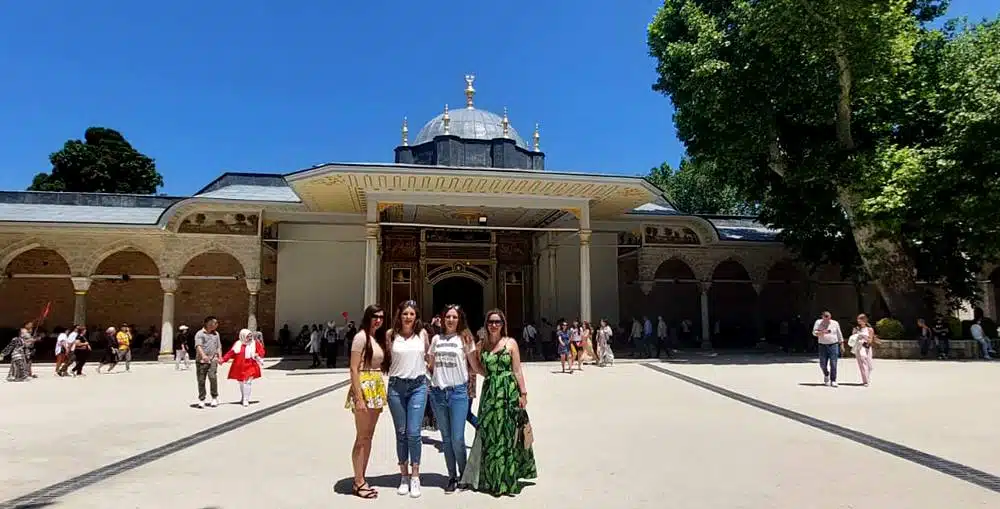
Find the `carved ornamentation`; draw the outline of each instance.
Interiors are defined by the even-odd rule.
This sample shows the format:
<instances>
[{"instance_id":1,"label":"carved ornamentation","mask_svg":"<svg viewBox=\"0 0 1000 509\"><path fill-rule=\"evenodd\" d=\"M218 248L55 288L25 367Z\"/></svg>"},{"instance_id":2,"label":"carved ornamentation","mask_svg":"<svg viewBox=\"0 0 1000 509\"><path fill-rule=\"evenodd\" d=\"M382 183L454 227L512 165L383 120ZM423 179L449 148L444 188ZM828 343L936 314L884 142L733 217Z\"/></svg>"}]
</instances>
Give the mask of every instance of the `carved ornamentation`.
<instances>
[{"instance_id":1,"label":"carved ornamentation","mask_svg":"<svg viewBox=\"0 0 1000 509\"><path fill-rule=\"evenodd\" d=\"M257 235L258 230L259 216L254 213L232 212L197 212L184 218L181 222L178 229L178 233L196 233L242 235Z\"/></svg>"},{"instance_id":2,"label":"carved ornamentation","mask_svg":"<svg viewBox=\"0 0 1000 509\"><path fill-rule=\"evenodd\" d=\"M418 236L416 232L409 233L397 232L387 233L383 237L383 248L384 258L388 261L415 261L419 259L420 245Z\"/></svg>"},{"instance_id":3,"label":"carved ornamentation","mask_svg":"<svg viewBox=\"0 0 1000 509\"><path fill-rule=\"evenodd\" d=\"M666 226L653 226L647 225L644 229L644 243L650 245L697 245L701 243L698 234L694 232L691 228L684 226L680 227Z\"/></svg>"}]
</instances>

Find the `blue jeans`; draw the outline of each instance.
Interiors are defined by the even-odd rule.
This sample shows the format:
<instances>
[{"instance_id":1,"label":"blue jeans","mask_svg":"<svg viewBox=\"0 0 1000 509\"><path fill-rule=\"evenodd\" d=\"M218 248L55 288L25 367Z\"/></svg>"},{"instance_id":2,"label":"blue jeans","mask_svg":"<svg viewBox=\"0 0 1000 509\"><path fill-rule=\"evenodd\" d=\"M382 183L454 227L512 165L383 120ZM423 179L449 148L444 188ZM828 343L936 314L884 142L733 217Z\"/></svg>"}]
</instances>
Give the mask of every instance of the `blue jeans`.
<instances>
[{"instance_id":1,"label":"blue jeans","mask_svg":"<svg viewBox=\"0 0 1000 509\"><path fill-rule=\"evenodd\" d=\"M837 369L840 350L839 342L834 344L819 344L819 361L821 369L825 377L829 377L831 382L836 382L837 378Z\"/></svg>"},{"instance_id":2,"label":"blue jeans","mask_svg":"<svg viewBox=\"0 0 1000 509\"><path fill-rule=\"evenodd\" d=\"M426 376L414 379L406 379L395 377L390 377L387 390L388 403L396 434L397 459L399 464L420 464L421 454L421 426L426 407L428 386Z\"/></svg>"},{"instance_id":3,"label":"blue jeans","mask_svg":"<svg viewBox=\"0 0 1000 509\"><path fill-rule=\"evenodd\" d=\"M468 423L472 425L476 429L478 429L479 423L478 416L474 415L472 411L473 400L471 397L468 402L468 413L466 419Z\"/></svg>"},{"instance_id":4,"label":"blue jeans","mask_svg":"<svg viewBox=\"0 0 1000 509\"><path fill-rule=\"evenodd\" d=\"M454 386L443 388L431 387L430 392L431 405L441 434L442 446L449 477L453 479L458 479L466 468L465 421L469 411L468 384Z\"/></svg>"}]
</instances>

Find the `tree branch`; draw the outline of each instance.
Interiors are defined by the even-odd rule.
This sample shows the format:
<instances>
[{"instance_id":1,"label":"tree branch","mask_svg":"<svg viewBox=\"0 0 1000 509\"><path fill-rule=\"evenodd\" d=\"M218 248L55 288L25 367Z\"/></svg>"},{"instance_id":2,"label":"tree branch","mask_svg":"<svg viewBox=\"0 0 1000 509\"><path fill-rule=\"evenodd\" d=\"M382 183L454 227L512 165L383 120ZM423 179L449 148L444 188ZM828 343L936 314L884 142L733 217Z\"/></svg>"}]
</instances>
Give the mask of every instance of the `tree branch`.
<instances>
[{"instance_id":1,"label":"tree branch","mask_svg":"<svg viewBox=\"0 0 1000 509\"><path fill-rule=\"evenodd\" d=\"M833 50L838 69L838 82L840 90L837 107L836 118L836 127L838 141L843 149L850 151L855 149L855 145L851 131L852 112L850 108L853 79L845 48L846 38L842 29L830 19L820 15L808 0L798 0L810 16L820 23L832 29L835 35L835 46Z\"/></svg>"},{"instance_id":2,"label":"tree branch","mask_svg":"<svg viewBox=\"0 0 1000 509\"><path fill-rule=\"evenodd\" d=\"M786 176L788 169L787 159L781 149L776 135L772 140L769 147L769 156L768 165L770 169L783 178Z\"/></svg>"}]
</instances>

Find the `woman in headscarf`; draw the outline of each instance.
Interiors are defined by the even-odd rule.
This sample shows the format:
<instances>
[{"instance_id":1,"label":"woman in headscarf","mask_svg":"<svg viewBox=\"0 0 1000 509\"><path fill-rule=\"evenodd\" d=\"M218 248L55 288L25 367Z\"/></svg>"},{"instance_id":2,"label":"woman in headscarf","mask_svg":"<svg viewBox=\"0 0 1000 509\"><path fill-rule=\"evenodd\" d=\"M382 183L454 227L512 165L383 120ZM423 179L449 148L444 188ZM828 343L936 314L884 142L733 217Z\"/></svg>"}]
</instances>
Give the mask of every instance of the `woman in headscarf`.
<instances>
[{"instance_id":1,"label":"woman in headscarf","mask_svg":"<svg viewBox=\"0 0 1000 509\"><path fill-rule=\"evenodd\" d=\"M12 339L0 354L0 358L11 355L11 366L7 377L7 381L14 381L18 382L30 380L30 372L28 366L29 346L34 340L32 335L34 327L33 322L27 322L19 332L18 336Z\"/></svg>"},{"instance_id":2,"label":"woman in headscarf","mask_svg":"<svg viewBox=\"0 0 1000 509\"><path fill-rule=\"evenodd\" d=\"M239 382L241 395L241 405L247 407L250 402L252 381L261 377L261 368L265 351L261 333L251 331L247 329L242 329L239 334L239 340L235 342L232 348L221 358L221 364L233 359L233 364L229 370L228 378Z\"/></svg>"}]
</instances>

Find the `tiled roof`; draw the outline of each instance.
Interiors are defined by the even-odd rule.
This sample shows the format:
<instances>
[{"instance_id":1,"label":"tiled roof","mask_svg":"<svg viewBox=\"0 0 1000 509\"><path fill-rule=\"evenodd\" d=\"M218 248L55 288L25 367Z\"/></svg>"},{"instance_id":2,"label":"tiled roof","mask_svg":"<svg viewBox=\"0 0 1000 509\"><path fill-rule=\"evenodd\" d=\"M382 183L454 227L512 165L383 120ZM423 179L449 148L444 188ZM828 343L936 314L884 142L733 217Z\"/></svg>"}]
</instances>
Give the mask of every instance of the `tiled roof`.
<instances>
[{"instance_id":1,"label":"tiled roof","mask_svg":"<svg viewBox=\"0 0 1000 509\"><path fill-rule=\"evenodd\" d=\"M722 240L753 241L760 241L765 242L777 240L777 236L780 231L763 225L754 219L746 218L717 218L707 217L706 219L716 227Z\"/></svg>"},{"instance_id":2,"label":"tiled roof","mask_svg":"<svg viewBox=\"0 0 1000 509\"><path fill-rule=\"evenodd\" d=\"M664 203L646 203L630 211L629 214L636 215L684 215L672 207Z\"/></svg>"},{"instance_id":3,"label":"tiled roof","mask_svg":"<svg viewBox=\"0 0 1000 509\"><path fill-rule=\"evenodd\" d=\"M22 192L0 192L0 222L100 223L109 224L155 224L162 213L169 207L183 198L142 195L133 195L90 193Z\"/></svg>"},{"instance_id":4,"label":"tiled roof","mask_svg":"<svg viewBox=\"0 0 1000 509\"><path fill-rule=\"evenodd\" d=\"M238 200L281 202L291 202L296 203L301 201L297 194L289 187L264 186L235 184L230 185L211 191L195 195L199 197L223 199Z\"/></svg>"}]
</instances>

